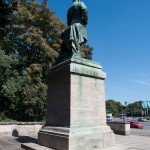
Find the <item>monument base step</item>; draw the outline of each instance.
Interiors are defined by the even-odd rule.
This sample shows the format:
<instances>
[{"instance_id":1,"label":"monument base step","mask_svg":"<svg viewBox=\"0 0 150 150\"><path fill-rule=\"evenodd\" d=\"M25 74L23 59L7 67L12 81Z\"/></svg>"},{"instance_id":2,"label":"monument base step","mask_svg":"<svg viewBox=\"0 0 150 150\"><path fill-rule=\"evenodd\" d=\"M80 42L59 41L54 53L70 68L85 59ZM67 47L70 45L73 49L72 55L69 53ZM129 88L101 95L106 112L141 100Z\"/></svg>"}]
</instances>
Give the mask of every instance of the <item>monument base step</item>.
<instances>
[{"instance_id":1,"label":"monument base step","mask_svg":"<svg viewBox=\"0 0 150 150\"><path fill-rule=\"evenodd\" d=\"M38 133L38 144L42 145L46 147L52 148L58 150L98 150L103 148L104 147L111 147L115 145L115 140L114 133L111 131L109 126L105 125L101 126L89 127L81 127L75 128L69 127L71 128L61 127L43 126L41 130Z\"/></svg>"},{"instance_id":2,"label":"monument base step","mask_svg":"<svg viewBox=\"0 0 150 150\"><path fill-rule=\"evenodd\" d=\"M21 149L22 148L26 150L53 150L55 149L48 148L44 146L38 145L40 144L32 143L22 143L21 145ZM125 145L115 144L117 145L107 148L109 147L100 149L101 150L128 150L128 146L127 148Z\"/></svg>"},{"instance_id":3,"label":"monument base step","mask_svg":"<svg viewBox=\"0 0 150 150\"><path fill-rule=\"evenodd\" d=\"M42 146L41 145L34 143L22 143L21 146L22 149L29 150L55 150L44 146Z\"/></svg>"}]
</instances>

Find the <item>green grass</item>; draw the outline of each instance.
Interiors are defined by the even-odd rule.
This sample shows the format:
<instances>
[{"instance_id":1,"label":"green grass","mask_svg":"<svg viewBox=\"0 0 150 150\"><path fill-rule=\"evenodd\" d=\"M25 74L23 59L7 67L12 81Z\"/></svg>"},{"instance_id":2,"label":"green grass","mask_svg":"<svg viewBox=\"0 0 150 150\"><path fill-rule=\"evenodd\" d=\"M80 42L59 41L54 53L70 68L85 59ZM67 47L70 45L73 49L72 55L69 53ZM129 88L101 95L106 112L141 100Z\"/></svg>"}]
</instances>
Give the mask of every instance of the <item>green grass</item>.
<instances>
[{"instance_id":1,"label":"green grass","mask_svg":"<svg viewBox=\"0 0 150 150\"><path fill-rule=\"evenodd\" d=\"M8 118L0 118L0 122L16 122L18 121Z\"/></svg>"}]
</instances>

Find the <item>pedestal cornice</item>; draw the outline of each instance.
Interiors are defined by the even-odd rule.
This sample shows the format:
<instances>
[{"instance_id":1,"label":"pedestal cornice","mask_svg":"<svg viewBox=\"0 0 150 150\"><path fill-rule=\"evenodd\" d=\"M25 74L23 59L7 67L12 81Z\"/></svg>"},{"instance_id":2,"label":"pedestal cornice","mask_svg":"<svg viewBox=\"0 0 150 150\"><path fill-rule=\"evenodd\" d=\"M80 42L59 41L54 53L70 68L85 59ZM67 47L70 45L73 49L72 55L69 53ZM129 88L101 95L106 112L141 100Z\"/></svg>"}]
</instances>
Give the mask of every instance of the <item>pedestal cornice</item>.
<instances>
[{"instance_id":1,"label":"pedestal cornice","mask_svg":"<svg viewBox=\"0 0 150 150\"><path fill-rule=\"evenodd\" d=\"M57 71L59 71L65 68L69 67L70 73L75 74L77 74L83 76L87 76L95 78L105 79L106 77L106 73L102 71L102 67L99 63L89 60L82 58L72 58L68 59L56 65L51 68L49 74L51 74Z\"/></svg>"}]
</instances>

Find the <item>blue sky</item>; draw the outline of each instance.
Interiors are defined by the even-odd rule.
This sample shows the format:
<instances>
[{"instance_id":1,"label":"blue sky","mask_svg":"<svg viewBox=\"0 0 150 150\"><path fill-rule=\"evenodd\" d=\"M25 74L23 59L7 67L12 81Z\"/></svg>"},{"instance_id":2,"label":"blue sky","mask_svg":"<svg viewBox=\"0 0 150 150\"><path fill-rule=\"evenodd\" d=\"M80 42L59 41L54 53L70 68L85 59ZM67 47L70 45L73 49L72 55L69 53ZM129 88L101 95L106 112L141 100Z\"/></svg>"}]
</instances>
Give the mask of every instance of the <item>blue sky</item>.
<instances>
[{"instance_id":1,"label":"blue sky","mask_svg":"<svg viewBox=\"0 0 150 150\"><path fill-rule=\"evenodd\" d=\"M98 62L102 65L103 69L107 74L107 77L105 81L105 95L106 99L113 99L119 101L123 104L126 100L129 103L140 100L149 100L150 98L150 47L150 0L80 0L85 3L88 8L89 12L89 22L87 27L88 37L88 44L94 48L93 55L93 60ZM69 7L72 3L72 0L49 0L48 4L50 8L56 12L56 16L66 23L66 14Z\"/></svg>"}]
</instances>

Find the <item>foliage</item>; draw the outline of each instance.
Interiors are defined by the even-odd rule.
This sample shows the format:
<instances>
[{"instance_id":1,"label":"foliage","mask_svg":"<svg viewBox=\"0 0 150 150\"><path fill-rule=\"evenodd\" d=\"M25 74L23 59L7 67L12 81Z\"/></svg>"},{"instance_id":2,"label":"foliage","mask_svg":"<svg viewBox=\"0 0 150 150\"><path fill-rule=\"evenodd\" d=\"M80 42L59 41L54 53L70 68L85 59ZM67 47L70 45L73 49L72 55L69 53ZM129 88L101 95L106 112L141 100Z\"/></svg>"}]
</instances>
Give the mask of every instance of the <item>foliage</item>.
<instances>
[{"instance_id":1,"label":"foliage","mask_svg":"<svg viewBox=\"0 0 150 150\"><path fill-rule=\"evenodd\" d=\"M14 84L16 81L18 74L18 73L15 68L15 67L18 63L17 59L16 59L15 55L9 54L11 55L5 55L5 53L4 51L0 49L0 78L1 76L0 83L1 83L0 86L0 111L1 109L0 117L4 118L2 117L6 116L4 115L4 111L6 114L7 108L12 108L14 104L14 100L12 101L11 101L15 96L14 94L17 89L14 85Z\"/></svg>"},{"instance_id":2,"label":"foliage","mask_svg":"<svg viewBox=\"0 0 150 150\"><path fill-rule=\"evenodd\" d=\"M142 101L138 101L131 103L130 103L126 106L123 105L119 102L114 101L116 100L107 100L106 103L106 111L107 113L111 113L115 116L120 116L121 113L124 113L128 116L133 116L135 117L142 116L142 112L144 113L145 112L142 108ZM144 117L145 115L145 114L143 115Z\"/></svg>"},{"instance_id":3,"label":"foliage","mask_svg":"<svg viewBox=\"0 0 150 150\"><path fill-rule=\"evenodd\" d=\"M17 121L9 118L5 118L5 119L0 118L0 122L15 122Z\"/></svg>"},{"instance_id":4,"label":"foliage","mask_svg":"<svg viewBox=\"0 0 150 150\"><path fill-rule=\"evenodd\" d=\"M107 100L106 103L106 109L107 113L112 113L114 117L115 116L119 116L122 112L123 114L124 108L124 106L119 102L113 101L115 100L109 99L111 100Z\"/></svg>"},{"instance_id":5,"label":"foliage","mask_svg":"<svg viewBox=\"0 0 150 150\"><path fill-rule=\"evenodd\" d=\"M1 35L0 40L0 105L0 118L4 119L5 117L20 121L35 121L42 120L45 116L46 99L47 87L47 75L49 69L55 61L60 51L62 41L60 37L62 31L66 28L65 24L61 22L61 20L54 16L56 14L47 7L43 7L47 4L45 3L41 4L34 1L30 2L26 0L2 0L0 3L0 10L2 13L0 16L0 31ZM88 46L84 45L82 49L82 53L83 57L91 59L92 55L92 49Z\"/></svg>"},{"instance_id":6,"label":"foliage","mask_svg":"<svg viewBox=\"0 0 150 150\"><path fill-rule=\"evenodd\" d=\"M6 116L13 119L29 121L42 120L45 115L45 103L47 87L46 77L49 69L55 61L56 58L60 50L61 41L60 37L61 31L66 27L58 18L54 16L54 12L47 8L43 8L41 4L35 2L33 3L19 1L17 5L18 7L10 14L9 21L5 26L0 29L6 32L3 37L0 42L0 55L1 59L0 68L1 76L0 95L1 111L0 113L3 118Z\"/></svg>"},{"instance_id":7,"label":"foliage","mask_svg":"<svg viewBox=\"0 0 150 150\"><path fill-rule=\"evenodd\" d=\"M87 59L92 60L92 54L93 48L88 45L83 44L81 47L81 53L82 57Z\"/></svg>"},{"instance_id":8,"label":"foliage","mask_svg":"<svg viewBox=\"0 0 150 150\"><path fill-rule=\"evenodd\" d=\"M9 0L0 0L0 41L5 35L5 29L4 29L6 26L7 25L10 23L10 16L13 11L17 8L17 4L16 1L12 0L13 1Z\"/></svg>"},{"instance_id":9,"label":"foliage","mask_svg":"<svg viewBox=\"0 0 150 150\"><path fill-rule=\"evenodd\" d=\"M128 115L131 116L141 116L143 108L142 110L142 102L140 101L136 101L136 102L129 104L128 103L127 109Z\"/></svg>"},{"instance_id":10,"label":"foliage","mask_svg":"<svg viewBox=\"0 0 150 150\"><path fill-rule=\"evenodd\" d=\"M14 10L15 10L17 6L17 2L14 0L1 0L0 3L0 13L1 11L0 16L0 27L3 28L8 24L9 24L10 19L10 15L13 11Z\"/></svg>"}]
</instances>

